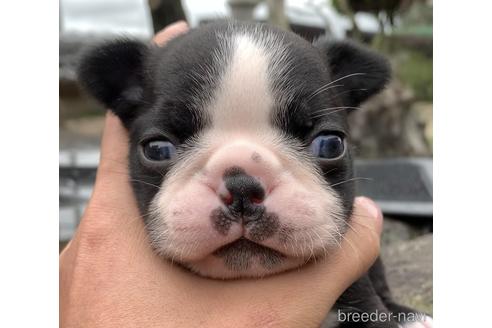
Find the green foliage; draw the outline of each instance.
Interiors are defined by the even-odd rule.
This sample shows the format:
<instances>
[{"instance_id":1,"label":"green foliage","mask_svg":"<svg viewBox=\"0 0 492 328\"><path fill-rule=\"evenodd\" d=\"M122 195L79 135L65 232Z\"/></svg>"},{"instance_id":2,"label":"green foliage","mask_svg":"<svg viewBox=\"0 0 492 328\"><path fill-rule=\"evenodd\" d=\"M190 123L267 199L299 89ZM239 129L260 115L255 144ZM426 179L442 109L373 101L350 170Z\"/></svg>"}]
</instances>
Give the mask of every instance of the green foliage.
<instances>
[{"instance_id":1,"label":"green foliage","mask_svg":"<svg viewBox=\"0 0 492 328\"><path fill-rule=\"evenodd\" d=\"M433 89L433 64L432 59L417 51L413 50L406 50L395 55L396 67L395 75L414 91L416 100L427 101L432 101Z\"/></svg>"}]
</instances>

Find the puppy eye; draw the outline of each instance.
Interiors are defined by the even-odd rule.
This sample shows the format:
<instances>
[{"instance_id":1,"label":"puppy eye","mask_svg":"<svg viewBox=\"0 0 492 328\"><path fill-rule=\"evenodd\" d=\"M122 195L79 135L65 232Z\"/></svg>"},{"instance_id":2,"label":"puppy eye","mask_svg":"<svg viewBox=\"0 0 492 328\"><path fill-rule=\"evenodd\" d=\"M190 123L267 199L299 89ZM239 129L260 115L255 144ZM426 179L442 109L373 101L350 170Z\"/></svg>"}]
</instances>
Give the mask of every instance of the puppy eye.
<instances>
[{"instance_id":1,"label":"puppy eye","mask_svg":"<svg viewBox=\"0 0 492 328\"><path fill-rule=\"evenodd\" d=\"M166 140L153 140L148 142L143 145L143 152L146 158L152 161L160 161L167 160L171 159L174 155L176 151L175 146L170 142Z\"/></svg>"},{"instance_id":2,"label":"puppy eye","mask_svg":"<svg viewBox=\"0 0 492 328\"><path fill-rule=\"evenodd\" d=\"M312 142L310 146L311 151L314 156L321 158L330 159L334 159L339 157L344 154L345 146L343 140L340 136L333 134L324 134L316 137Z\"/></svg>"}]
</instances>

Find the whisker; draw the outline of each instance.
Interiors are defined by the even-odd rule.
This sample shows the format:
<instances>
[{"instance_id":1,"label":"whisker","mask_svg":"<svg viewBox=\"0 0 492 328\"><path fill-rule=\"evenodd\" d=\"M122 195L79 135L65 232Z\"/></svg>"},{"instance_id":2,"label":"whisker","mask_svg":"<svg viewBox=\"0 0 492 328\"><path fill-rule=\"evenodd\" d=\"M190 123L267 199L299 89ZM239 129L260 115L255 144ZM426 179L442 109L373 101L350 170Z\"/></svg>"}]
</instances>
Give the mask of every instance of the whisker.
<instances>
[{"instance_id":1,"label":"whisker","mask_svg":"<svg viewBox=\"0 0 492 328\"><path fill-rule=\"evenodd\" d=\"M359 230L358 232L349 222L345 221L345 223L353 232L359 236L360 236Z\"/></svg>"},{"instance_id":2,"label":"whisker","mask_svg":"<svg viewBox=\"0 0 492 328\"><path fill-rule=\"evenodd\" d=\"M359 177L355 177L350 179L349 179L336 183L330 185L330 187L333 187L344 183L356 181L360 180L373 181L375 180L371 178Z\"/></svg>"},{"instance_id":3,"label":"whisker","mask_svg":"<svg viewBox=\"0 0 492 328\"><path fill-rule=\"evenodd\" d=\"M141 183L155 187L159 189L161 189L161 186L155 185L151 183L148 183L148 182L136 179L130 179L131 182L137 182Z\"/></svg>"},{"instance_id":4,"label":"whisker","mask_svg":"<svg viewBox=\"0 0 492 328\"><path fill-rule=\"evenodd\" d=\"M310 116L313 118L315 118L327 116L344 110L353 109L360 109L359 107L343 106L339 107L336 107L326 108L313 112L313 114L315 114L321 112L323 112L321 114Z\"/></svg>"},{"instance_id":5,"label":"whisker","mask_svg":"<svg viewBox=\"0 0 492 328\"><path fill-rule=\"evenodd\" d=\"M358 225L366 229L369 229L371 233L372 234L376 235L378 238L379 234L377 233L376 232L372 226L367 225L360 222L355 222L354 220L354 224Z\"/></svg>"},{"instance_id":6,"label":"whisker","mask_svg":"<svg viewBox=\"0 0 492 328\"><path fill-rule=\"evenodd\" d=\"M370 232L375 238L379 238L379 234L370 226L359 222L353 221L352 221L353 223L363 227L370 230ZM360 231L356 230L350 223L346 222L345 222L349 228L350 229L357 235L360 236ZM353 215L355 216L362 217L362 215ZM367 217L366 215L365 217Z\"/></svg>"},{"instance_id":7,"label":"whisker","mask_svg":"<svg viewBox=\"0 0 492 328\"><path fill-rule=\"evenodd\" d=\"M344 106L340 106L336 107L330 107L321 109L314 111L313 110L313 114L324 112L332 110L341 109L360 109L360 107Z\"/></svg>"},{"instance_id":8,"label":"whisker","mask_svg":"<svg viewBox=\"0 0 492 328\"><path fill-rule=\"evenodd\" d=\"M328 89L328 87L332 85L337 82L350 77L361 75L365 75L367 73L357 72L359 73L354 73L346 75L335 80L330 82L327 84L321 87L311 94L308 98L308 100L311 99L318 94Z\"/></svg>"},{"instance_id":9,"label":"whisker","mask_svg":"<svg viewBox=\"0 0 492 328\"><path fill-rule=\"evenodd\" d=\"M336 243L338 248L340 248L342 247L340 241L337 237L332 234L333 231L332 230L328 229L324 230L326 231L331 239ZM339 238L343 238L343 235L338 232L339 231L334 231L335 232L341 237Z\"/></svg>"},{"instance_id":10,"label":"whisker","mask_svg":"<svg viewBox=\"0 0 492 328\"><path fill-rule=\"evenodd\" d=\"M360 260L360 256L361 258L358 248L354 246L354 245L349 239L344 236L342 236L343 240L348 244L357 257L359 263L361 263Z\"/></svg>"},{"instance_id":11,"label":"whisker","mask_svg":"<svg viewBox=\"0 0 492 328\"><path fill-rule=\"evenodd\" d=\"M336 231L332 229L324 228L323 227L323 231L327 232L330 238L332 238L335 242L337 244L338 248L340 248L342 247L340 241L341 240L345 239L344 238L343 234L341 234L338 228L339 227L336 227ZM335 238L337 237L333 235L333 232L337 234L340 238L341 239Z\"/></svg>"},{"instance_id":12,"label":"whisker","mask_svg":"<svg viewBox=\"0 0 492 328\"><path fill-rule=\"evenodd\" d=\"M308 97L307 97L306 101L307 100L313 99L312 98L320 93L330 89L341 87L342 87L346 86L342 84L330 85L332 83L328 83L330 84L324 85L324 86L320 88Z\"/></svg>"},{"instance_id":13,"label":"whisker","mask_svg":"<svg viewBox=\"0 0 492 328\"><path fill-rule=\"evenodd\" d=\"M350 310L362 313L363 311L364 313L364 310L360 308L352 306L349 306L344 304L340 309L346 310Z\"/></svg>"},{"instance_id":14,"label":"whisker","mask_svg":"<svg viewBox=\"0 0 492 328\"><path fill-rule=\"evenodd\" d=\"M364 88L358 88L356 89L352 89L340 92L332 97L331 97L326 101L330 101L335 99L342 95L355 91L368 91L368 89Z\"/></svg>"},{"instance_id":15,"label":"whisker","mask_svg":"<svg viewBox=\"0 0 492 328\"><path fill-rule=\"evenodd\" d=\"M323 250L323 254L326 254L327 252L327 250L322 238L321 237L314 229L313 232L318 238L320 242L320 244ZM332 237L331 235L330 237Z\"/></svg>"},{"instance_id":16,"label":"whisker","mask_svg":"<svg viewBox=\"0 0 492 328\"><path fill-rule=\"evenodd\" d=\"M355 217L366 219L371 219L374 217L367 215L357 214L353 213L352 216ZM359 222L358 224L360 224Z\"/></svg>"}]
</instances>

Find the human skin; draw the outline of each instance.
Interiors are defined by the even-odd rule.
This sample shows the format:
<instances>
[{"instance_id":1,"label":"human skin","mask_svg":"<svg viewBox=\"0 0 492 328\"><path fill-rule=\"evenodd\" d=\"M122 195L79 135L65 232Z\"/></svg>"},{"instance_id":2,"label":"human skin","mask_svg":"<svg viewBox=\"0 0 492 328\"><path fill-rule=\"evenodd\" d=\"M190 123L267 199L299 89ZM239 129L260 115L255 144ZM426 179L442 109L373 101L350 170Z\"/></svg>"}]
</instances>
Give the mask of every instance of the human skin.
<instances>
[{"instance_id":1,"label":"human skin","mask_svg":"<svg viewBox=\"0 0 492 328\"><path fill-rule=\"evenodd\" d=\"M77 231L60 256L60 327L67 327L299 327L317 327L343 291L368 270L378 255L382 221L381 211L370 199L362 197L356 198L349 229L337 249L327 257L308 264L298 269L260 279L251 279L220 281L204 278L183 269L156 255L152 249L129 182L128 165L128 133L116 116L107 112L101 147L101 156L94 190ZM162 47L169 39L187 31L186 23L180 22L170 26L156 35L153 41Z\"/></svg>"}]
</instances>

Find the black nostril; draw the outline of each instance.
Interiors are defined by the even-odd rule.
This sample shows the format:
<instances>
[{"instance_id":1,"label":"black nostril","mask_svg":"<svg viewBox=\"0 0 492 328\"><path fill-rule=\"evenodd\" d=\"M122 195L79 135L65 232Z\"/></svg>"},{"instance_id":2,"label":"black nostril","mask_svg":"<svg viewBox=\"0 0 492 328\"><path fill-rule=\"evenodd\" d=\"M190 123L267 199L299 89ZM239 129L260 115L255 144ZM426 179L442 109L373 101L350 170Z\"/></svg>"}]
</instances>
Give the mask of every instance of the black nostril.
<instances>
[{"instance_id":1,"label":"black nostril","mask_svg":"<svg viewBox=\"0 0 492 328\"><path fill-rule=\"evenodd\" d=\"M225 171L223 178L224 182L229 194L223 197L223 201L234 215L240 215L244 217L248 217L257 216L263 209L262 203L265 197L265 192L260 182L255 178L249 175L242 169L238 167L233 167Z\"/></svg>"}]
</instances>

